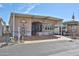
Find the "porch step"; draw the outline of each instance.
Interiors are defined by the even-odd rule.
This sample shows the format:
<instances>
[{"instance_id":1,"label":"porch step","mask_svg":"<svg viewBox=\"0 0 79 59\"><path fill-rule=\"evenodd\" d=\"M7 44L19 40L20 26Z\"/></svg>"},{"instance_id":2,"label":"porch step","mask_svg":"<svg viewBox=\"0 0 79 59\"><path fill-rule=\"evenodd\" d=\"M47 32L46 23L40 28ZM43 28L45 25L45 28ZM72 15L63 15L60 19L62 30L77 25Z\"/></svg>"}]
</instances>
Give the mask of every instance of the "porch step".
<instances>
[{"instance_id":1,"label":"porch step","mask_svg":"<svg viewBox=\"0 0 79 59\"><path fill-rule=\"evenodd\" d=\"M25 40L29 40L27 41L34 40L40 40L51 39L55 39L60 38L52 35L48 35L46 36L37 36L25 37L24 41Z\"/></svg>"}]
</instances>

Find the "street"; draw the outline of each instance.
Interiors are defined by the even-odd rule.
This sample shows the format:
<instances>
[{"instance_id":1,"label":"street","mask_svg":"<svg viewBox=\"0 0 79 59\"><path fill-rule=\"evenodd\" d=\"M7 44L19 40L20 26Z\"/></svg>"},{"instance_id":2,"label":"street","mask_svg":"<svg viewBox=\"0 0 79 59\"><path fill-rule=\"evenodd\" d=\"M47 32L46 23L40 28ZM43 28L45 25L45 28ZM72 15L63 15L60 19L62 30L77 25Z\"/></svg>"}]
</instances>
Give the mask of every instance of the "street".
<instances>
[{"instance_id":1,"label":"street","mask_svg":"<svg viewBox=\"0 0 79 59\"><path fill-rule=\"evenodd\" d=\"M61 41L46 42L37 43L31 44L25 44L13 45L1 48L0 49L0 56L66 56L71 55L71 56L75 55L78 56L79 54L79 40L73 40L73 42L71 42L64 40L59 40Z\"/></svg>"}]
</instances>

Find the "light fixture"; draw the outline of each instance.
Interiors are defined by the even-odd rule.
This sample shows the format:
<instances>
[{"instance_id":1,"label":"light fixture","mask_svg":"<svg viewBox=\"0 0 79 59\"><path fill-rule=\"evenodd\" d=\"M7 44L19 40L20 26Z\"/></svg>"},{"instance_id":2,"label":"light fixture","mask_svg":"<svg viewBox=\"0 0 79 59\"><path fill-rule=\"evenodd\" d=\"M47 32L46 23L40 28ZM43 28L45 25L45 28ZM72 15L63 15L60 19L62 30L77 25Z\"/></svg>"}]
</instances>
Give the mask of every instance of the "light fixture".
<instances>
[{"instance_id":1,"label":"light fixture","mask_svg":"<svg viewBox=\"0 0 79 59\"><path fill-rule=\"evenodd\" d=\"M22 20L22 23L25 23L25 20Z\"/></svg>"}]
</instances>

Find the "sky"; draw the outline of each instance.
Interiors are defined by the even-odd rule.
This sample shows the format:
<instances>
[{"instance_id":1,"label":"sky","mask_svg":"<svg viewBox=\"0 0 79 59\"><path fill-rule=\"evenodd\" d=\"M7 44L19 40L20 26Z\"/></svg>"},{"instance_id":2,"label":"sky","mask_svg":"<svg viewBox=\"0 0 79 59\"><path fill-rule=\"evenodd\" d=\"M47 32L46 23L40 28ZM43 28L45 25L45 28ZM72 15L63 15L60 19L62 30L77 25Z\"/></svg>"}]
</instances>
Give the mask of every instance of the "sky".
<instances>
[{"instance_id":1,"label":"sky","mask_svg":"<svg viewBox=\"0 0 79 59\"><path fill-rule=\"evenodd\" d=\"M79 21L79 3L0 3L0 17L2 17L4 21L8 24L8 23L10 16L11 12L13 12L25 14L39 15L48 16L50 16L60 18L65 20L63 21L68 21L72 20L72 18L73 12L77 21L78 19Z\"/></svg>"}]
</instances>

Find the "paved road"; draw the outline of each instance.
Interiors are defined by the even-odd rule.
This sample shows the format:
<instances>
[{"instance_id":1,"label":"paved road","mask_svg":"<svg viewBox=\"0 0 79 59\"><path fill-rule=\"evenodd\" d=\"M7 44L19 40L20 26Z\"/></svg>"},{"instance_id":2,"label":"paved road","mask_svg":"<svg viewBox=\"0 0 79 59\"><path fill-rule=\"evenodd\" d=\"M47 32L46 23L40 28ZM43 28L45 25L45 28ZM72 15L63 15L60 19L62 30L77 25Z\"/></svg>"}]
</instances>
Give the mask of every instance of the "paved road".
<instances>
[{"instance_id":1,"label":"paved road","mask_svg":"<svg viewBox=\"0 0 79 59\"><path fill-rule=\"evenodd\" d=\"M53 56L59 55L63 55L61 56L66 55L79 55L79 40L75 40L72 42L67 41L63 40L62 41L48 42L39 43L31 44L26 44L18 45L14 45L2 48L0 48L0 55L3 56L52 56L55 55Z\"/></svg>"}]
</instances>

